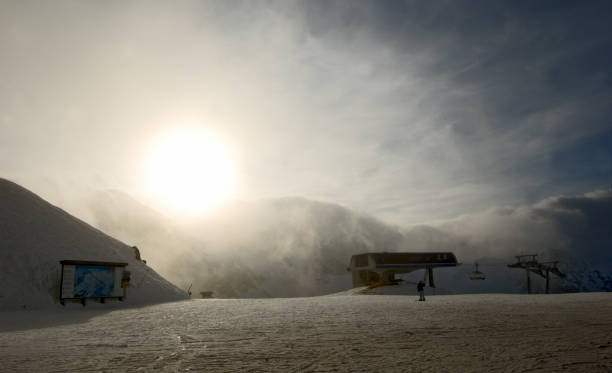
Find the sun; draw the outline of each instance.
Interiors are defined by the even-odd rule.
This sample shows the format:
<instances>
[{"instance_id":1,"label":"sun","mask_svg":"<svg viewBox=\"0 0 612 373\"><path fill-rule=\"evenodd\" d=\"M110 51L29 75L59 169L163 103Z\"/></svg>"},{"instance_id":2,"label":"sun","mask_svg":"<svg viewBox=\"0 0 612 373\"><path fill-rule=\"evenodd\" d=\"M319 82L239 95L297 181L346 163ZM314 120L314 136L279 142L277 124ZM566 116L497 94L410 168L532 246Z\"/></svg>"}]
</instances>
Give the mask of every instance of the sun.
<instances>
[{"instance_id":1,"label":"sun","mask_svg":"<svg viewBox=\"0 0 612 373\"><path fill-rule=\"evenodd\" d=\"M228 147L222 140L204 132L195 130L181 130L165 134L155 142L148 160L148 181L150 189L155 198L171 209L191 215L199 215L211 209L231 196L234 182L234 166Z\"/></svg>"}]
</instances>

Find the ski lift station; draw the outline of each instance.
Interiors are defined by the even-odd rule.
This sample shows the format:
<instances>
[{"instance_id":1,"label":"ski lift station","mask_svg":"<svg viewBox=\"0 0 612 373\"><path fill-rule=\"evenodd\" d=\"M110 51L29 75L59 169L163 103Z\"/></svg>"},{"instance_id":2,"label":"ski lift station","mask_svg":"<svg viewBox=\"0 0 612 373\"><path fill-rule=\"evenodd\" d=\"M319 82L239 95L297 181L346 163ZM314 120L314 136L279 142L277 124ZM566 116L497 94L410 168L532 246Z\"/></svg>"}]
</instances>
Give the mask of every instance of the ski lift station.
<instances>
[{"instance_id":1,"label":"ski lift station","mask_svg":"<svg viewBox=\"0 0 612 373\"><path fill-rule=\"evenodd\" d=\"M350 258L350 264L347 270L352 272L353 287L390 285L398 283L394 275L407 273L422 269L426 269L429 279L429 287L435 287L433 275L433 268L440 267L454 267L458 265L455 255L451 252L430 252L426 253L410 252L396 252L392 253L384 252L379 252L375 253L366 253L354 255Z\"/></svg>"}]
</instances>

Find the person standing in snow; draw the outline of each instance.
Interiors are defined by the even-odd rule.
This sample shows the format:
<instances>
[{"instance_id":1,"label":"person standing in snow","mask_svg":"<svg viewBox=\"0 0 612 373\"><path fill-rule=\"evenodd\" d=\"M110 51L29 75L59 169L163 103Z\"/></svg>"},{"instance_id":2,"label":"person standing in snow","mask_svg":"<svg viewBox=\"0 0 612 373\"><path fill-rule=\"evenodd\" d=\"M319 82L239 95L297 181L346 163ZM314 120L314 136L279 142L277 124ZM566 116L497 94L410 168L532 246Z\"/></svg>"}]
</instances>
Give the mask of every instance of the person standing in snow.
<instances>
[{"instance_id":1,"label":"person standing in snow","mask_svg":"<svg viewBox=\"0 0 612 373\"><path fill-rule=\"evenodd\" d=\"M417 285L417 289L419 293L419 301L425 301L424 290L425 284L423 281L419 281Z\"/></svg>"}]
</instances>

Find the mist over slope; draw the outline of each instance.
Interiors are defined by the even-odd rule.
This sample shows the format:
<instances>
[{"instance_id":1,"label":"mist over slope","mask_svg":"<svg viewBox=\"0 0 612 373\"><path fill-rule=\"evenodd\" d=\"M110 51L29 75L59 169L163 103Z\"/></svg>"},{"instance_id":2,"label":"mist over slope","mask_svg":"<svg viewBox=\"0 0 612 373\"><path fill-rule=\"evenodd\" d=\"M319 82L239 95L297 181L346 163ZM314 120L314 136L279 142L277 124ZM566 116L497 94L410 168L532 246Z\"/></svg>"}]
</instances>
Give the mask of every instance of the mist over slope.
<instances>
[{"instance_id":1,"label":"mist over slope","mask_svg":"<svg viewBox=\"0 0 612 373\"><path fill-rule=\"evenodd\" d=\"M524 271L507 268L517 254L538 254L540 260L561 260L560 267L569 275L565 280L553 279L553 290L611 290L612 196L611 191L596 191L582 196L549 198L534 205L514 208L498 208L429 226L418 226L404 229L386 224L374 218L351 211L341 206L298 198L269 199L252 203L238 202L230 203L213 216L188 223L173 222L118 191L100 193L93 198L90 205L98 227L139 247L148 263L176 284L186 289L192 283L194 292L209 290L222 297L299 296L317 295L344 290L351 287L350 276L346 271L350 255L370 251L454 251L464 265L454 269L436 270L437 285L449 292L524 292ZM479 282L469 281L473 261L478 261L488 280ZM533 286L535 291L542 291L545 282L534 277ZM413 282L422 277L423 271L405 277Z\"/></svg>"},{"instance_id":2,"label":"mist over slope","mask_svg":"<svg viewBox=\"0 0 612 373\"><path fill-rule=\"evenodd\" d=\"M45 307L57 302L59 291L60 269L59 261L67 259L76 260L126 262L131 273L131 284L125 304L147 303L185 299L185 294L160 276L154 270L135 259L133 248L107 235L43 200L33 193L7 180L0 179L0 281L3 285L0 291L0 309L28 308Z\"/></svg>"},{"instance_id":3,"label":"mist over slope","mask_svg":"<svg viewBox=\"0 0 612 373\"><path fill-rule=\"evenodd\" d=\"M345 289L351 286L346 270L350 256L355 253L383 249L390 251L400 250L404 236L401 232L370 217L357 214L336 205L310 201L298 198L289 198L248 203L236 202L225 206L222 213L206 219L182 225L170 224L171 229L148 231L143 227L151 224L146 222L130 231L120 222L130 212L112 213L126 209L138 210L144 207L137 202L114 204L125 199L116 192L99 193L91 204L93 215L99 219L96 224L110 233L139 246L147 262L173 282L186 289L192 283L195 291L210 290L223 297L295 296L318 295ZM159 222L167 219L158 214Z\"/></svg>"}]
</instances>

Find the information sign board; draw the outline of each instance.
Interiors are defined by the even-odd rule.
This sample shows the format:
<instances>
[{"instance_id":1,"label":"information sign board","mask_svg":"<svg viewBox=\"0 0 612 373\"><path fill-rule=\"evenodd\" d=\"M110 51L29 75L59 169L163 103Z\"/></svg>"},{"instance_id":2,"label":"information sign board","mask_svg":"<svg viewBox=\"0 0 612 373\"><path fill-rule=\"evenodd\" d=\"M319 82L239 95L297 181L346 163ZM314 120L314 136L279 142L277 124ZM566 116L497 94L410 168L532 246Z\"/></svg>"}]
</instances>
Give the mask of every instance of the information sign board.
<instances>
[{"instance_id":1,"label":"information sign board","mask_svg":"<svg viewBox=\"0 0 612 373\"><path fill-rule=\"evenodd\" d=\"M98 298L103 302L105 298L117 298L121 300L125 293L126 274L129 278L129 272L124 270L128 263L81 261L65 260L60 262L62 266L60 301L63 305L65 299L73 299L82 300L82 304L86 298Z\"/></svg>"}]
</instances>

